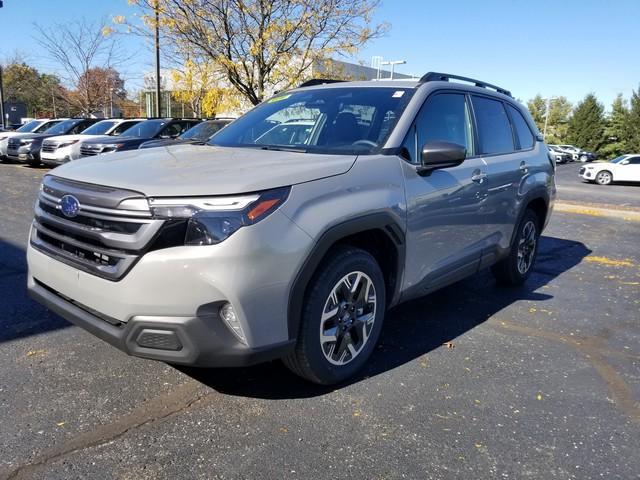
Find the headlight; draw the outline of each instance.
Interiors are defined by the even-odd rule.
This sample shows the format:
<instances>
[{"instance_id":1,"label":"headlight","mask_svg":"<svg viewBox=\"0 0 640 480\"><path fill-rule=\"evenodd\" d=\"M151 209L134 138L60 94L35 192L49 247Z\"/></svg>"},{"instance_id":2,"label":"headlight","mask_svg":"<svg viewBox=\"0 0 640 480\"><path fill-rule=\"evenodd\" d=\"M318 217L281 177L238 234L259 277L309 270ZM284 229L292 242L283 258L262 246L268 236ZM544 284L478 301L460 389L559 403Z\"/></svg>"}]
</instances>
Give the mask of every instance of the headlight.
<instances>
[{"instance_id":1,"label":"headlight","mask_svg":"<svg viewBox=\"0 0 640 480\"><path fill-rule=\"evenodd\" d=\"M20 145L22 145L23 146L32 144L34 140L32 139L24 139L20 141Z\"/></svg>"},{"instance_id":2,"label":"headlight","mask_svg":"<svg viewBox=\"0 0 640 480\"><path fill-rule=\"evenodd\" d=\"M68 141L58 144L57 148L64 148L72 145L78 142L80 140L70 140L72 141Z\"/></svg>"},{"instance_id":3,"label":"headlight","mask_svg":"<svg viewBox=\"0 0 640 480\"><path fill-rule=\"evenodd\" d=\"M220 243L244 226L255 224L273 213L287 199L290 190L289 186L259 193L237 196L212 197L174 198L153 198L148 200L154 217L168 219L187 219L187 224L184 245L211 245Z\"/></svg>"}]
</instances>

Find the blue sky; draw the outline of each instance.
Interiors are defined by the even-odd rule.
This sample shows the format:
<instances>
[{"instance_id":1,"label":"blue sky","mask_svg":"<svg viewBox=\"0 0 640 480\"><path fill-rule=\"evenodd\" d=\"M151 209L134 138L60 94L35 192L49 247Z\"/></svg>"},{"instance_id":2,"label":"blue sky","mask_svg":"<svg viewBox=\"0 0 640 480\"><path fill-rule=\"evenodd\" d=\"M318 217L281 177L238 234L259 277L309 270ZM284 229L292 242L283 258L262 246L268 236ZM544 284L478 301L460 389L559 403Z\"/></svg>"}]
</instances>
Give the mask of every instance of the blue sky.
<instances>
[{"instance_id":1,"label":"blue sky","mask_svg":"<svg viewBox=\"0 0 640 480\"><path fill-rule=\"evenodd\" d=\"M358 54L358 58L368 63L373 55L408 61L397 71L419 75L427 71L441 71L479 78L509 88L517 98L526 100L538 93L544 95L565 95L574 103L592 91L608 107L617 93L623 93L626 98L640 85L640 43L639 38L640 0L510 0L437 1L431 0L384 0L375 17L376 22L385 21L392 25L386 37L376 40ZM4 0L4 8L0 9L0 22L3 40L0 44L0 59L8 58L17 50L30 62L47 71L54 70L53 64L43 56L33 37L33 21L45 26L81 16L93 21L119 14L132 14L133 8L124 0ZM140 85L142 74L152 67L152 54L138 37L123 38L123 45L134 56L124 73L129 90Z\"/></svg>"}]
</instances>

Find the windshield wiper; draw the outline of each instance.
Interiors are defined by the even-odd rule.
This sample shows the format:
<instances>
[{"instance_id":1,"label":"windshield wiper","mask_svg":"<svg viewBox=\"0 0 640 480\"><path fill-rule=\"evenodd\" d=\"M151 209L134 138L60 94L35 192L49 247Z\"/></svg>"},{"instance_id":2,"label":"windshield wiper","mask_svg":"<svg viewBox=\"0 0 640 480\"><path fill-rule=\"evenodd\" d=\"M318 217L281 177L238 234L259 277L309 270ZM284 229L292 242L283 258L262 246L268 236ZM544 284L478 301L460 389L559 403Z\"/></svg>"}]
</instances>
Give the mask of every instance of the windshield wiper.
<instances>
[{"instance_id":1,"label":"windshield wiper","mask_svg":"<svg viewBox=\"0 0 640 480\"><path fill-rule=\"evenodd\" d=\"M259 148L263 150L278 151L282 151L302 153L306 153L307 149L299 147L280 146L268 145L262 145L257 148Z\"/></svg>"}]
</instances>

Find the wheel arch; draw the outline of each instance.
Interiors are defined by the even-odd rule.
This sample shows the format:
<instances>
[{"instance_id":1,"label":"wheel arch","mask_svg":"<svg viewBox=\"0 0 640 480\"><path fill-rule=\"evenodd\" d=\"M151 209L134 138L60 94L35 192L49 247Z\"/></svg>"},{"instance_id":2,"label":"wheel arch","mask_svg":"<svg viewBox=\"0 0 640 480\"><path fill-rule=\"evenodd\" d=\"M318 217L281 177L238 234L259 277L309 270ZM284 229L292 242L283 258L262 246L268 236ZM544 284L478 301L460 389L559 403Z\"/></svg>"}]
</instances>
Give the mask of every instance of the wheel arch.
<instances>
[{"instance_id":1,"label":"wheel arch","mask_svg":"<svg viewBox=\"0 0 640 480\"><path fill-rule=\"evenodd\" d=\"M368 251L376 258L384 274L388 300L386 306L392 306L398 302L400 295L400 287L404 270L405 252L405 233L391 213L381 212L350 219L327 228L319 237L297 273L289 294L287 320L289 340L297 337L304 300L308 286L318 268L333 248L339 245L350 245Z\"/></svg>"}]
</instances>

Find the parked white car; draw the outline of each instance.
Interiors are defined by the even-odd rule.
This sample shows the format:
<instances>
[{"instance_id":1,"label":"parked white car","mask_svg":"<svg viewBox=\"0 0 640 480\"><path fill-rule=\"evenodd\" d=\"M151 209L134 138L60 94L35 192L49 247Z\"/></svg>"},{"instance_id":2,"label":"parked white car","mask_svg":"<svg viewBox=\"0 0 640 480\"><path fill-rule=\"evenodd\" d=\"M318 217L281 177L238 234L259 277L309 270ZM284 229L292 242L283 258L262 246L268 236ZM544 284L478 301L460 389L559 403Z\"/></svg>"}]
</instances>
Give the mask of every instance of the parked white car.
<instances>
[{"instance_id":1,"label":"parked white car","mask_svg":"<svg viewBox=\"0 0 640 480\"><path fill-rule=\"evenodd\" d=\"M61 122L64 119L38 119L27 122L15 131L4 132L0 132L0 159L5 159L7 155L8 143L9 138L19 136L27 135L31 133L44 133L49 128Z\"/></svg>"},{"instance_id":2,"label":"parked white car","mask_svg":"<svg viewBox=\"0 0 640 480\"><path fill-rule=\"evenodd\" d=\"M145 119L109 119L103 120L94 124L79 134L71 135L65 135L53 137L44 140L40 154L42 163L51 166L56 166L80 158L80 146L82 141L98 139L102 137L110 137L119 135L131 127Z\"/></svg>"},{"instance_id":3,"label":"parked white car","mask_svg":"<svg viewBox=\"0 0 640 480\"><path fill-rule=\"evenodd\" d=\"M579 173L583 179L591 182L595 182L601 185L608 185L615 181L640 182L640 154L626 154L618 157L608 162L596 163L579 168Z\"/></svg>"}]
</instances>

